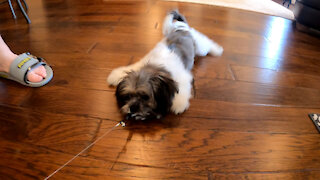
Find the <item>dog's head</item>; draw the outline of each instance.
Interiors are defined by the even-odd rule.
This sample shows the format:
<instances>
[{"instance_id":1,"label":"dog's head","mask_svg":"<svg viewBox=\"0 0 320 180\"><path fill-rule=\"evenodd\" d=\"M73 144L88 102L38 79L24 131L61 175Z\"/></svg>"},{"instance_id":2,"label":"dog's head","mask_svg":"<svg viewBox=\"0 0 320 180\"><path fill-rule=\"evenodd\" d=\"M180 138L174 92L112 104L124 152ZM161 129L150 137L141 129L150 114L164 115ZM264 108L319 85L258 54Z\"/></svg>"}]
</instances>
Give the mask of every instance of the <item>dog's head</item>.
<instances>
[{"instance_id":1,"label":"dog's head","mask_svg":"<svg viewBox=\"0 0 320 180\"><path fill-rule=\"evenodd\" d=\"M169 110L172 104L172 100L176 92L178 91L176 83L170 78L170 73L166 71L162 68L149 65L147 65L137 72L133 71L128 73L128 75L121 81L117 87L116 92L116 96L118 104L120 108L120 112L128 119L139 120L143 120L155 118L159 118L166 114Z\"/></svg>"}]
</instances>

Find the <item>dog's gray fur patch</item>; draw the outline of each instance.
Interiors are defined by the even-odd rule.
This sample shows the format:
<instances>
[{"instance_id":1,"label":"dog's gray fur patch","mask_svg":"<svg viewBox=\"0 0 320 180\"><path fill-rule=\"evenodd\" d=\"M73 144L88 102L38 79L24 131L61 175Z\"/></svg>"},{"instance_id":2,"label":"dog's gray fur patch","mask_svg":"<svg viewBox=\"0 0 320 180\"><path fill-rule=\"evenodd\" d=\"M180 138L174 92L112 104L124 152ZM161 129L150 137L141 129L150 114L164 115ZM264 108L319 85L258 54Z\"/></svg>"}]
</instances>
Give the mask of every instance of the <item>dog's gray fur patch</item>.
<instances>
[{"instance_id":1,"label":"dog's gray fur patch","mask_svg":"<svg viewBox=\"0 0 320 180\"><path fill-rule=\"evenodd\" d=\"M194 42L190 32L181 30L178 30L171 33L167 36L167 40L168 48L170 49L179 56L180 56L184 65L186 69L191 70L193 66L194 62L195 52Z\"/></svg>"},{"instance_id":2,"label":"dog's gray fur patch","mask_svg":"<svg viewBox=\"0 0 320 180\"><path fill-rule=\"evenodd\" d=\"M190 32L182 30L177 27L177 29L169 34L167 37L167 42L169 50L170 49L179 56L180 56L186 69L191 70L193 66L194 62L195 52L195 48L193 39L190 33ZM174 10L170 13L173 14L173 19L177 21L184 22L182 23L188 24L185 17L176 10Z\"/></svg>"}]
</instances>

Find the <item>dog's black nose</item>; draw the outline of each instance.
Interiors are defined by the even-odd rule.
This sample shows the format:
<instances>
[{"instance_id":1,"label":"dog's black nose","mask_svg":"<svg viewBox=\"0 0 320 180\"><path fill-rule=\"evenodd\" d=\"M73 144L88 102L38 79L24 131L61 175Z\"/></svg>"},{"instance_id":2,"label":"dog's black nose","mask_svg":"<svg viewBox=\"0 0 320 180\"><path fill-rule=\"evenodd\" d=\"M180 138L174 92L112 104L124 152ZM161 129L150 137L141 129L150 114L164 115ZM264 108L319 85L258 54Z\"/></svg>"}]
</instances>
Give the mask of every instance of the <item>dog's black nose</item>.
<instances>
[{"instance_id":1,"label":"dog's black nose","mask_svg":"<svg viewBox=\"0 0 320 180\"><path fill-rule=\"evenodd\" d=\"M130 106L130 112L133 113L137 112L139 109L139 104L136 103Z\"/></svg>"}]
</instances>

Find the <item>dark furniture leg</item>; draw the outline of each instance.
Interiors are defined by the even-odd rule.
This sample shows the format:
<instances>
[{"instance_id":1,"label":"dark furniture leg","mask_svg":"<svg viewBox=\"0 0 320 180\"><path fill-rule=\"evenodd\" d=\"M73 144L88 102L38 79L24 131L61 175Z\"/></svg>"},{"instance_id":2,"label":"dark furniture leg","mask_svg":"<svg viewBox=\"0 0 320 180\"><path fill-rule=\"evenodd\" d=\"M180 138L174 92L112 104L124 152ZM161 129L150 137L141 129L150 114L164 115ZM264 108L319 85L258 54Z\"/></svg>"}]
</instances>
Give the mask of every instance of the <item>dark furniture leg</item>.
<instances>
[{"instance_id":1,"label":"dark furniture leg","mask_svg":"<svg viewBox=\"0 0 320 180\"><path fill-rule=\"evenodd\" d=\"M31 21L25 11L20 1L21 0L16 0L20 8L20 9L22 12L28 24L32 23L31 22Z\"/></svg>"},{"instance_id":2,"label":"dark furniture leg","mask_svg":"<svg viewBox=\"0 0 320 180\"><path fill-rule=\"evenodd\" d=\"M16 16L12 5L11 0L8 0L8 3L11 11L14 19L16 19Z\"/></svg>"},{"instance_id":3,"label":"dark furniture leg","mask_svg":"<svg viewBox=\"0 0 320 180\"><path fill-rule=\"evenodd\" d=\"M27 4L25 0L22 0L26 9L26 11L28 11L28 7Z\"/></svg>"}]
</instances>

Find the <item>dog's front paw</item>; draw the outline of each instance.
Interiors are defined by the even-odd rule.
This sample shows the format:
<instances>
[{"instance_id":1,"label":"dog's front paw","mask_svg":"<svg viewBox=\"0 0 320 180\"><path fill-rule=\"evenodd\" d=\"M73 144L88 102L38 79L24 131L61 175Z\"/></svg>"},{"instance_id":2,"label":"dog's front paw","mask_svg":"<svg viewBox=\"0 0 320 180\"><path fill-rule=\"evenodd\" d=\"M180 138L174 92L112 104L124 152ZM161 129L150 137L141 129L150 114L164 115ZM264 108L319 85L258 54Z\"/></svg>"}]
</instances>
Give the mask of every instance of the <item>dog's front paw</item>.
<instances>
[{"instance_id":1,"label":"dog's front paw","mask_svg":"<svg viewBox=\"0 0 320 180\"><path fill-rule=\"evenodd\" d=\"M221 56L224 50L223 47L217 44L215 44L211 47L210 52L210 54L214 56Z\"/></svg>"},{"instance_id":2,"label":"dog's front paw","mask_svg":"<svg viewBox=\"0 0 320 180\"><path fill-rule=\"evenodd\" d=\"M189 98L180 94L176 94L176 96L174 98L172 103L171 110L173 113L178 114L183 113L187 108L188 110L189 104Z\"/></svg>"},{"instance_id":3,"label":"dog's front paw","mask_svg":"<svg viewBox=\"0 0 320 180\"><path fill-rule=\"evenodd\" d=\"M117 86L123 78L127 75L126 70L126 68L124 67L119 67L121 68L114 69L110 74L107 79L108 84L113 86Z\"/></svg>"}]
</instances>

